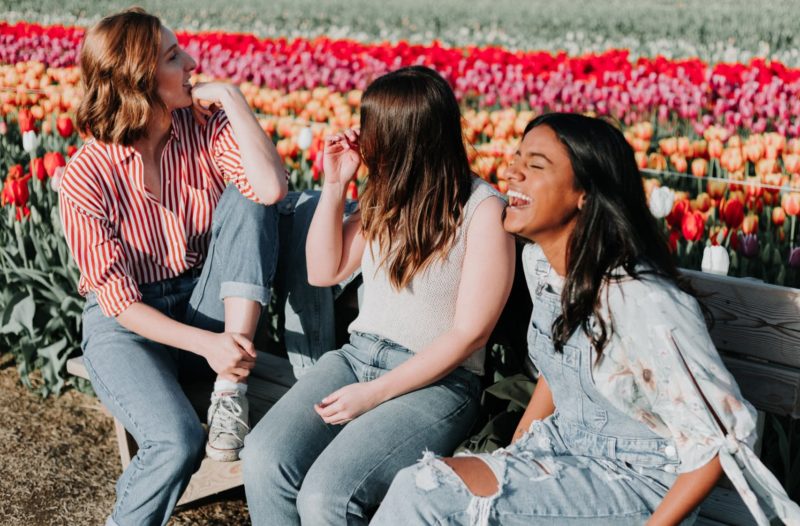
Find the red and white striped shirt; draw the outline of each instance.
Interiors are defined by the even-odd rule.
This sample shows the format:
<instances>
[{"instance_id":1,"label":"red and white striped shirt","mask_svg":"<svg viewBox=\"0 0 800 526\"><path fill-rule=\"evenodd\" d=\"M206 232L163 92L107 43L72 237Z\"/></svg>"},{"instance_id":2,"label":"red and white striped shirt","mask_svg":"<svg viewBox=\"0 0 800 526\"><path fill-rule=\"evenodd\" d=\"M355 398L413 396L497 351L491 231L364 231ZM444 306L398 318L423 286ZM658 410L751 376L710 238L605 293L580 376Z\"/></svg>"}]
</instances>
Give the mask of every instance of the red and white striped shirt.
<instances>
[{"instance_id":1,"label":"red and white striped shirt","mask_svg":"<svg viewBox=\"0 0 800 526\"><path fill-rule=\"evenodd\" d=\"M244 174L239 148L224 111L216 112L203 128L195 122L190 107L173 111L171 132L161 158L162 202L145 188L141 155L132 147L89 140L68 162L60 189L60 212L65 235L72 254L81 272L78 292L84 296L90 291L96 294L99 305L106 316L116 316L133 303L142 300L138 285L175 277L192 268L202 265L209 245L212 214L227 183L231 182L249 199L259 202Z\"/></svg>"}]
</instances>

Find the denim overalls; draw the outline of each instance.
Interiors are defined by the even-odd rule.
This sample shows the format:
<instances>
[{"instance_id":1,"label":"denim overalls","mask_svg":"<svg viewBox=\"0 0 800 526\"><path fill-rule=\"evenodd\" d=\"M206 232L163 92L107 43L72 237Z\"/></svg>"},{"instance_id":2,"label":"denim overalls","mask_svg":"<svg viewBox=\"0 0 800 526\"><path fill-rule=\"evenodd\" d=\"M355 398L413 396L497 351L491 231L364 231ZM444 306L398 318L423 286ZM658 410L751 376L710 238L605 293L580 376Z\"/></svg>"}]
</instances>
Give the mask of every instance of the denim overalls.
<instances>
[{"instance_id":1,"label":"denim overalls","mask_svg":"<svg viewBox=\"0 0 800 526\"><path fill-rule=\"evenodd\" d=\"M655 434L647 426L616 409L596 388L592 376L592 365L596 355L587 336L580 329L570 338L562 353L556 352L551 339L551 326L560 311L560 292L550 289L546 279L553 270L539 248L523 255L526 276L533 300L533 312L528 331L528 346L531 357L551 390L556 408L554 415L533 423L529 431L514 444L491 454L476 455L488 464L500 484L497 493L488 497L477 497L471 494L458 476L443 462L427 454L419 464L399 473L371 524L500 524L504 526L542 524L640 525L645 523L674 482L679 461L674 443ZM685 523L694 522L695 512Z\"/></svg>"}]
</instances>

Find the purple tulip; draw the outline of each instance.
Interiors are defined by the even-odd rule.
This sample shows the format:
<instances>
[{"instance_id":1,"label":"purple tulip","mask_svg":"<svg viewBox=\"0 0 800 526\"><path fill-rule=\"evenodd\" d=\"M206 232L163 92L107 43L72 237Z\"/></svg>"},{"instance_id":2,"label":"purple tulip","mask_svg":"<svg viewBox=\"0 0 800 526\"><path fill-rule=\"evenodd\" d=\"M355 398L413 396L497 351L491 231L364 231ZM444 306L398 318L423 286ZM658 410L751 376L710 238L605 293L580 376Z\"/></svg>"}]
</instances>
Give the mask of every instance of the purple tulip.
<instances>
[{"instance_id":1,"label":"purple tulip","mask_svg":"<svg viewBox=\"0 0 800 526\"><path fill-rule=\"evenodd\" d=\"M738 233L739 247L739 252L746 257L751 258L758 256L760 250L760 246L758 238L756 234L744 234L740 232Z\"/></svg>"},{"instance_id":2,"label":"purple tulip","mask_svg":"<svg viewBox=\"0 0 800 526\"><path fill-rule=\"evenodd\" d=\"M800 247L792 249L790 253L788 261L789 266L793 268L800 268Z\"/></svg>"}]
</instances>

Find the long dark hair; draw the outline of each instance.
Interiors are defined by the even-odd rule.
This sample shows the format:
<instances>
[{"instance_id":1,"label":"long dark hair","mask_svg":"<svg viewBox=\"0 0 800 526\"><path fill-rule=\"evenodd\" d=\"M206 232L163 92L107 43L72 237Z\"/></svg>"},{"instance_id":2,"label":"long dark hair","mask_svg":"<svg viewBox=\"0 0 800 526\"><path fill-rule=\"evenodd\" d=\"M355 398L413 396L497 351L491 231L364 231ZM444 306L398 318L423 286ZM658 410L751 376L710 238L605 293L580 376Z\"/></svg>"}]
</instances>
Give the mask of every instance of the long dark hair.
<instances>
[{"instance_id":1,"label":"long dark hair","mask_svg":"<svg viewBox=\"0 0 800 526\"><path fill-rule=\"evenodd\" d=\"M369 172L365 191L361 198L362 230L367 241L377 240L380 248L381 266L385 266L390 281L396 289L404 288L419 271L438 257L445 257L454 240L463 217L463 209L471 192L472 177L463 138L460 109L451 87L438 73L426 67L415 66L397 70L378 78L367 88L362 99L360 143L361 154Z\"/></svg>"},{"instance_id":2,"label":"long dark hair","mask_svg":"<svg viewBox=\"0 0 800 526\"><path fill-rule=\"evenodd\" d=\"M613 331L613 320L606 320L601 313L601 288L610 281L628 278L638 279L645 274L655 274L671 281L689 293L691 288L680 278L665 235L648 208L640 174L631 148L620 131L606 121L577 114L551 113L538 116L525 127L524 134L539 126L547 126L553 130L567 150L572 166L575 187L586 192L585 202L577 218L577 222L568 242L567 253L567 272L561 299L562 311L553 324L552 331L555 348L560 351L575 331L580 327L591 340L598 354L602 353ZM592 318L597 324L592 328Z\"/></svg>"}]
</instances>

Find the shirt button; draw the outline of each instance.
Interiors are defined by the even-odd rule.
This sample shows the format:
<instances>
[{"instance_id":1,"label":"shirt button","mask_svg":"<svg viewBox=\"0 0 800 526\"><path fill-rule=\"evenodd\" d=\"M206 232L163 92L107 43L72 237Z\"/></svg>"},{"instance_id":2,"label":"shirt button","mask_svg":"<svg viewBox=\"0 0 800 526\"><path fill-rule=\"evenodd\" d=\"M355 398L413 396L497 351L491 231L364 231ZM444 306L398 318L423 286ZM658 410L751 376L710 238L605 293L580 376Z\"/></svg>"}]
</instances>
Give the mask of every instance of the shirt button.
<instances>
[{"instance_id":1,"label":"shirt button","mask_svg":"<svg viewBox=\"0 0 800 526\"><path fill-rule=\"evenodd\" d=\"M675 473L677 469L675 465L670 465L665 465L663 469L664 469L665 472L670 473Z\"/></svg>"},{"instance_id":2,"label":"shirt button","mask_svg":"<svg viewBox=\"0 0 800 526\"><path fill-rule=\"evenodd\" d=\"M674 446L670 445L669 445L664 448L664 452L666 456L670 457L674 457L676 454L676 450Z\"/></svg>"}]
</instances>

